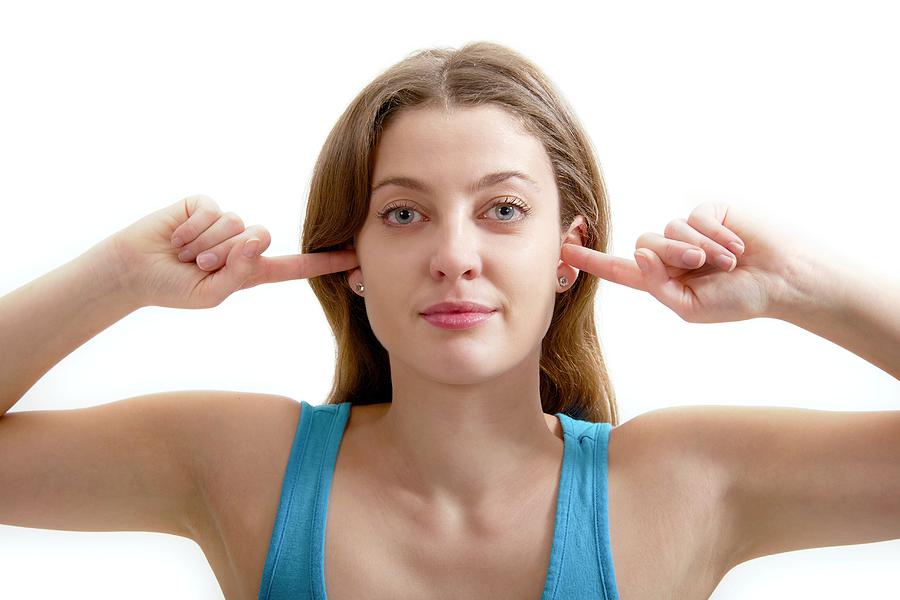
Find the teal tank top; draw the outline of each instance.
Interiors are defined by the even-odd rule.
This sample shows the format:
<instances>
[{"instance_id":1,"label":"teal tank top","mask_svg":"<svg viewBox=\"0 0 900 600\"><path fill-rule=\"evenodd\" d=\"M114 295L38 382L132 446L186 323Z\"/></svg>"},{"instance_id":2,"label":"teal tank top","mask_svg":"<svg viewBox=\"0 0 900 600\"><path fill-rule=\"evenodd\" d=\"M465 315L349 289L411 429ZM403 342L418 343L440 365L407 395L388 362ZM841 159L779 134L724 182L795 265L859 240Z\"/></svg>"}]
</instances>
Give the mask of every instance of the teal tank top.
<instances>
[{"instance_id":1,"label":"teal tank top","mask_svg":"<svg viewBox=\"0 0 900 600\"><path fill-rule=\"evenodd\" d=\"M289 600L308 599L327 600L324 567L325 528L330 487L339 447L349 415L351 403L312 406L304 401L282 485L280 501L271 537L258 596L259 600ZM541 600L564 600L587 599L618 600L609 536L608 504L607 453L611 424L582 421L557 412L563 430L564 452L551 554Z\"/></svg>"}]
</instances>

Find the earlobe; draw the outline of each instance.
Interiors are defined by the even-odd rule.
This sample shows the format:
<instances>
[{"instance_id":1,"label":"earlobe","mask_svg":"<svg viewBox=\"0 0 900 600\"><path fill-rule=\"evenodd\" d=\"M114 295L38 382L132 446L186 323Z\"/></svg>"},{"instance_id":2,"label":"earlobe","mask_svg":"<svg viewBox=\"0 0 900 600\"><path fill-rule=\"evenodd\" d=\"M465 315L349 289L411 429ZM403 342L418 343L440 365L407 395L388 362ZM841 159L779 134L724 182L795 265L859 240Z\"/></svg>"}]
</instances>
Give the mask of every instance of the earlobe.
<instances>
[{"instance_id":1,"label":"earlobe","mask_svg":"<svg viewBox=\"0 0 900 600\"><path fill-rule=\"evenodd\" d=\"M347 277L347 281L352 290L361 295L364 290L364 283L361 271L361 269L357 267L350 271Z\"/></svg>"},{"instance_id":2,"label":"earlobe","mask_svg":"<svg viewBox=\"0 0 900 600\"><path fill-rule=\"evenodd\" d=\"M557 286L557 292L560 293L569 290L575 282L579 274L579 270L570 265L560 257L556 270Z\"/></svg>"}]
</instances>

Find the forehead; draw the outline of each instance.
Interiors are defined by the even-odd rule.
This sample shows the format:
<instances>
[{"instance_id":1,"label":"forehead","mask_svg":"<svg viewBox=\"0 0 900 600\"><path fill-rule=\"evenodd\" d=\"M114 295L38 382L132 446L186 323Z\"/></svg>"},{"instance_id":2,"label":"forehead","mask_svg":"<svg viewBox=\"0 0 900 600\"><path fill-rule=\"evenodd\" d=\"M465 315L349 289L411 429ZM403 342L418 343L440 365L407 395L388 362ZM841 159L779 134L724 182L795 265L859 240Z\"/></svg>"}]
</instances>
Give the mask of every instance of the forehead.
<instances>
[{"instance_id":1,"label":"forehead","mask_svg":"<svg viewBox=\"0 0 900 600\"><path fill-rule=\"evenodd\" d=\"M541 188L553 174L549 158L540 140L526 132L515 118L502 109L489 105L455 109L450 111L435 107L405 109L392 116L380 137L374 153L373 186L388 178L406 177L446 184L456 180L463 180L468 184L471 178L497 172L517 171L529 177Z\"/></svg>"}]
</instances>

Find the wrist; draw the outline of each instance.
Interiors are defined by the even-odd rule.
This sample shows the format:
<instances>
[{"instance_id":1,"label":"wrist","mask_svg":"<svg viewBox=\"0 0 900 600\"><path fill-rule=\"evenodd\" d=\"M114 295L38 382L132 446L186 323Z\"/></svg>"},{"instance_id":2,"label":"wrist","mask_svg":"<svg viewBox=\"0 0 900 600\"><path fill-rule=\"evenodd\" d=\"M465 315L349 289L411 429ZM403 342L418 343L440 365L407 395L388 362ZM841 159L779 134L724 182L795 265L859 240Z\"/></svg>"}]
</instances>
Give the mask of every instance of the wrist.
<instances>
[{"instance_id":1,"label":"wrist","mask_svg":"<svg viewBox=\"0 0 900 600\"><path fill-rule=\"evenodd\" d=\"M809 325L823 319L832 318L842 312L846 301L845 296L846 274L840 272L841 258L828 253L824 248L817 247L813 250L806 250L802 247L796 250L784 264L780 273L776 276L769 294L770 303L764 316L789 322L810 330Z\"/></svg>"},{"instance_id":2,"label":"wrist","mask_svg":"<svg viewBox=\"0 0 900 600\"><path fill-rule=\"evenodd\" d=\"M123 264L115 247L116 243L115 238L111 236L96 244L78 258L85 275L93 284L98 299L102 298L105 303L115 305L121 310L132 312L148 304L135 295L135 288L131 271Z\"/></svg>"}]
</instances>

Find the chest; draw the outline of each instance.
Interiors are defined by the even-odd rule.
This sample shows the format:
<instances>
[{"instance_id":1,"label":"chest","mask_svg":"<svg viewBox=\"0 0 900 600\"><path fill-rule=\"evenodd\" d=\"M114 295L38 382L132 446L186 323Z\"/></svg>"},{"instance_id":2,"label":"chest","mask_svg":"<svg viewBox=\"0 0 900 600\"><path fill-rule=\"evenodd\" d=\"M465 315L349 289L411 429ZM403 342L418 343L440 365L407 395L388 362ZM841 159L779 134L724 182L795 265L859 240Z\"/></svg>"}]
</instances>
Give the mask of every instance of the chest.
<instances>
[{"instance_id":1,"label":"chest","mask_svg":"<svg viewBox=\"0 0 900 600\"><path fill-rule=\"evenodd\" d=\"M551 550L555 512L555 493L544 501L536 501L506 521L501 517L470 523L461 534L458 528L444 528L428 514L416 514L413 509L398 510L396 506L382 507L369 490L359 488L350 478L334 478L325 535L325 577L328 600L341 600L364 598L394 600L429 598L541 598Z\"/></svg>"},{"instance_id":2,"label":"chest","mask_svg":"<svg viewBox=\"0 0 900 600\"><path fill-rule=\"evenodd\" d=\"M556 507L556 483L549 479L543 494L537 494L508 519L486 519L464 528L442 528L414 509L401 511L362 478L353 476L353 467L338 456L329 497L324 550L325 577L328 600L355 598L541 598L551 553ZM611 547L619 596L627 600L675 597L691 600L709 597L722 575L715 560L714 498L708 497L687 472L634 463L625 452L631 443L612 435L609 450L608 507ZM207 525L198 540L228 600L253 600L257 597L279 501L288 438L255 457L255 463L223 470L219 484L210 488L212 506ZM259 461L268 451L274 468L259 469Z\"/></svg>"}]
</instances>

